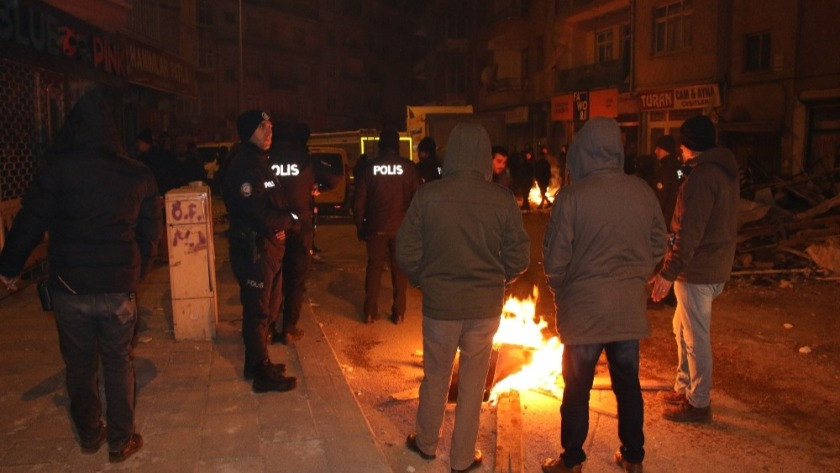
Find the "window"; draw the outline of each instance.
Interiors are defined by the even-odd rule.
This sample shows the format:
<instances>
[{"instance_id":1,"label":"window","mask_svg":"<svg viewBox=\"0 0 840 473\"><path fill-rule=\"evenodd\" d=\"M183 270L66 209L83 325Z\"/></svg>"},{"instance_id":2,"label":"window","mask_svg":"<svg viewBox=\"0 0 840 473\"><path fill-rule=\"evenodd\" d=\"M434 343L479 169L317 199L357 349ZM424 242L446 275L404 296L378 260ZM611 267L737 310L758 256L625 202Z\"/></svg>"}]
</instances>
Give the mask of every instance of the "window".
<instances>
[{"instance_id":1,"label":"window","mask_svg":"<svg viewBox=\"0 0 840 473\"><path fill-rule=\"evenodd\" d=\"M596 59L596 63L603 63L611 61L614 59L614 38L613 29L606 30L595 32Z\"/></svg>"},{"instance_id":2,"label":"window","mask_svg":"<svg viewBox=\"0 0 840 473\"><path fill-rule=\"evenodd\" d=\"M771 36L769 32L758 33L746 35L744 39L744 71L763 71L771 69Z\"/></svg>"},{"instance_id":3,"label":"window","mask_svg":"<svg viewBox=\"0 0 840 473\"><path fill-rule=\"evenodd\" d=\"M536 70L540 71L544 70L545 66L545 57L544 36L538 36L535 41L535 62Z\"/></svg>"},{"instance_id":4,"label":"window","mask_svg":"<svg viewBox=\"0 0 840 473\"><path fill-rule=\"evenodd\" d=\"M653 28L654 32L653 39L653 53L656 54L676 51L690 46L692 33L692 0L684 0L653 8Z\"/></svg>"},{"instance_id":5,"label":"window","mask_svg":"<svg viewBox=\"0 0 840 473\"><path fill-rule=\"evenodd\" d=\"M465 65L462 61L451 65L447 69L445 78L446 82L446 94L464 94L466 91L466 80Z\"/></svg>"},{"instance_id":6,"label":"window","mask_svg":"<svg viewBox=\"0 0 840 473\"><path fill-rule=\"evenodd\" d=\"M197 7L197 20L199 25L204 26L212 26L212 11L210 2L207 0L199 0Z\"/></svg>"},{"instance_id":7,"label":"window","mask_svg":"<svg viewBox=\"0 0 840 473\"><path fill-rule=\"evenodd\" d=\"M198 65L199 69L211 69L214 64L214 57L212 49L207 46L203 44L200 44L198 54Z\"/></svg>"}]
</instances>

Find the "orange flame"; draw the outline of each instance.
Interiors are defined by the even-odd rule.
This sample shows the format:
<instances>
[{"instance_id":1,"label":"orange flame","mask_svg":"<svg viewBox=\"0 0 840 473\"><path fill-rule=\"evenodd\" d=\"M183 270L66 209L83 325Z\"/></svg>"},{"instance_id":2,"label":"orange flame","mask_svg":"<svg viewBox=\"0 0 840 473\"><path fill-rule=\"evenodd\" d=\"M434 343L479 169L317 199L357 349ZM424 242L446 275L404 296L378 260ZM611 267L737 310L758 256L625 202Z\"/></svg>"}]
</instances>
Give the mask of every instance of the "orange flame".
<instances>
[{"instance_id":1,"label":"orange flame","mask_svg":"<svg viewBox=\"0 0 840 473\"><path fill-rule=\"evenodd\" d=\"M538 186L535 180L528 194L528 200L532 207L533 208L539 206L542 202L542 195ZM554 201L556 193L560 190L560 187L553 179L547 188L546 195L547 199L551 204Z\"/></svg>"},{"instance_id":2,"label":"orange flame","mask_svg":"<svg viewBox=\"0 0 840 473\"><path fill-rule=\"evenodd\" d=\"M547 322L541 317L536 317L536 301L538 297L538 289L534 286L533 295L524 300L509 297L504 306L500 326L493 340L494 346L509 345L526 348L530 354L530 362L523 363L521 370L510 375L496 383L491 392L490 402L494 404L499 395L510 390L522 391L530 389L550 394L557 398L562 398L562 380L561 373L563 346L557 336L553 336L546 340L542 332L547 326Z\"/></svg>"}]
</instances>

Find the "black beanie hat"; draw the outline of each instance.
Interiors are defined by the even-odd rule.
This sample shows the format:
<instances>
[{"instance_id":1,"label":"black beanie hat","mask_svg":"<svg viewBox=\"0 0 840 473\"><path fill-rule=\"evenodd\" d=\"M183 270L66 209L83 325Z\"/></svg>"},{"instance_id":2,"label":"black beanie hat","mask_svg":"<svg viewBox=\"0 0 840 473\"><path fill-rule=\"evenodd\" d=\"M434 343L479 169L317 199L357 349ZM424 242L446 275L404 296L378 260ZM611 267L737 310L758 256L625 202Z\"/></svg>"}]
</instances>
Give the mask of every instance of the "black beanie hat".
<instances>
[{"instance_id":1,"label":"black beanie hat","mask_svg":"<svg viewBox=\"0 0 840 473\"><path fill-rule=\"evenodd\" d=\"M418 151L422 151L431 154L435 154L436 148L436 144L433 138L427 136L420 141L418 145Z\"/></svg>"},{"instance_id":2,"label":"black beanie hat","mask_svg":"<svg viewBox=\"0 0 840 473\"><path fill-rule=\"evenodd\" d=\"M270 116L264 111L257 109L244 112L237 117L236 121L238 134L242 142L248 142L256 129L265 120L270 120Z\"/></svg>"},{"instance_id":3,"label":"black beanie hat","mask_svg":"<svg viewBox=\"0 0 840 473\"><path fill-rule=\"evenodd\" d=\"M714 147L716 143L716 133L715 126L707 116L699 115L687 119L680 127L681 144L687 148L694 151L705 151Z\"/></svg>"},{"instance_id":4,"label":"black beanie hat","mask_svg":"<svg viewBox=\"0 0 840 473\"><path fill-rule=\"evenodd\" d=\"M674 138L669 134L668 135L664 135L658 138L655 144L655 147L660 148L666 151L670 154L675 154L676 146Z\"/></svg>"},{"instance_id":5,"label":"black beanie hat","mask_svg":"<svg viewBox=\"0 0 840 473\"><path fill-rule=\"evenodd\" d=\"M399 135L397 131L392 129L385 129L380 133L379 142L379 146L380 150L391 149L389 150L399 151Z\"/></svg>"}]
</instances>

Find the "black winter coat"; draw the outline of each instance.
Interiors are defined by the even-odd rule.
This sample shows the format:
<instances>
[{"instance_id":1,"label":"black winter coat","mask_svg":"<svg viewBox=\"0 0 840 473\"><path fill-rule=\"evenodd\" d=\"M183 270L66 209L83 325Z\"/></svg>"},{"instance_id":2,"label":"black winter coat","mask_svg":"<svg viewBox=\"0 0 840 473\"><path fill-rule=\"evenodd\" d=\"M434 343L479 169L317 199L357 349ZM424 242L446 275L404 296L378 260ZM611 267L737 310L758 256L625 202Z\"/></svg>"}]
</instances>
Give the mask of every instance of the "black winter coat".
<instances>
[{"instance_id":1,"label":"black winter coat","mask_svg":"<svg viewBox=\"0 0 840 473\"><path fill-rule=\"evenodd\" d=\"M414 163L390 150L369 163L362 181L356 190L356 196L354 204L354 217L358 234L367 237L375 233L385 233L396 234L412 199L420 184L420 178Z\"/></svg>"},{"instance_id":2,"label":"black winter coat","mask_svg":"<svg viewBox=\"0 0 840 473\"><path fill-rule=\"evenodd\" d=\"M282 255L285 247L284 242L274 237L278 232L290 229L293 225L294 221L279 181L269 167L268 154L249 142L242 144L227 170L222 192L230 221L230 237L231 253L250 252L255 249L249 245L256 243L259 250Z\"/></svg>"},{"instance_id":3,"label":"black winter coat","mask_svg":"<svg viewBox=\"0 0 840 473\"><path fill-rule=\"evenodd\" d=\"M15 220L0 259L0 274L14 276L20 273L28 256L49 231L48 257L51 288L77 294L113 293L135 291L152 264L162 228L157 186L151 170L143 164L124 155L101 93L92 93L83 97L70 113L49 157L42 164Z\"/></svg>"}]
</instances>

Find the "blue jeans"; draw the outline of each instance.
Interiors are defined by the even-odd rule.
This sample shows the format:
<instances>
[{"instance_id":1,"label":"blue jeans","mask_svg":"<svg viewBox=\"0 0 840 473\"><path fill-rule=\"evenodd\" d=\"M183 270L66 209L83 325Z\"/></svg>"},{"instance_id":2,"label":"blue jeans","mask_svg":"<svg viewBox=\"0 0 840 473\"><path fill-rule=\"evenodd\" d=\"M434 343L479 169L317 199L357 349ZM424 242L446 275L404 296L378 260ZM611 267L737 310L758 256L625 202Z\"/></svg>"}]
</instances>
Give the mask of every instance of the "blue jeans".
<instances>
[{"instance_id":1,"label":"blue jeans","mask_svg":"<svg viewBox=\"0 0 840 473\"><path fill-rule=\"evenodd\" d=\"M75 295L56 290L52 295L61 353L66 366L66 381L70 404L71 415L82 442L91 441L99 435L102 407L99 392L98 373L99 357L102 361L107 409L108 444L114 449L124 445L135 431L134 419L135 405L135 374L132 362L132 340L137 319L137 305L134 293L116 293Z\"/></svg>"},{"instance_id":2,"label":"blue jeans","mask_svg":"<svg viewBox=\"0 0 840 473\"><path fill-rule=\"evenodd\" d=\"M711 351L710 330L712 300L722 292L725 283L711 284L694 284L676 281L673 288L678 302L673 319L673 328L678 351L678 364L674 390L684 391L688 401L692 406L702 408L710 405L710 392L712 376L713 360Z\"/></svg>"},{"instance_id":3,"label":"blue jeans","mask_svg":"<svg viewBox=\"0 0 840 473\"><path fill-rule=\"evenodd\" d=\"M639 340L628 340L606 343L574 345L565 345L562 363L562 369L565 385L561 409L561 444L564 450L561 456L567 468L584 462L586 458L583 446L587 437L589 424L589 401L596 365L602 351L606 352L613 391L617 399L618 413L618 435L621 442L620 450L625 459L632 463L640 463L644 460L643 403L639 379Z\"/></svg>"}]
</instances>

